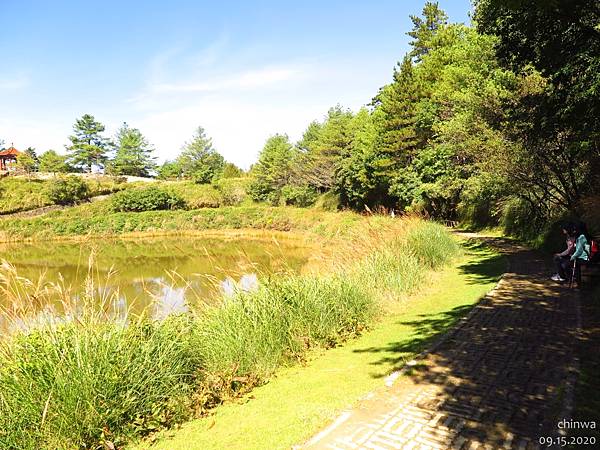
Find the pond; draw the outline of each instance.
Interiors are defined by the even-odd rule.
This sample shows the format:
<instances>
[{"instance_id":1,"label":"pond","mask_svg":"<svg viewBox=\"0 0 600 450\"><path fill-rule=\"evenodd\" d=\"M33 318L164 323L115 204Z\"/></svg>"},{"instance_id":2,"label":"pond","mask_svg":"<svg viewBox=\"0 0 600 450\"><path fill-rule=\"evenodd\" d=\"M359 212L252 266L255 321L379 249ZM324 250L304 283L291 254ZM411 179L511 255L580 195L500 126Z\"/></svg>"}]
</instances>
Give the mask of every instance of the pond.
<instances>
[{"instance_id":1,"label":"pond","mask_svg":"<svg viewBox=\"0 0 600 450\"><path fill-rule=\"evenodd\" d=\"M15 296L5 293L0 301L5 310L0 317L0 329L7 329L8 323L6 308L12 308L11 327L15 325L15 316L28 315L28 325L16 322L18 327L29 327L33 318L43 321L66 315L64 297L69 297L75 305L93 296L93 301L109 309L114 319L125 320L131 314L138 314L143 311L156 319L161 319L172 313L186 312L191 304L214 301L216 297L233 293L237 289L254 290L262 277L277 273L299 273L315 252L305 243L293 239L277 240L273 238L194 238L177 236L135 240L96 240L85 242L53 242L6 244L0 245L0 258L14 266L19 277L32 281L29 292L38 290L46 294L33 296L39 304L19 305L22 313L14 313ZM6 286L6 268L4 268L2 283Z\"/></svg>"}]
</instances>

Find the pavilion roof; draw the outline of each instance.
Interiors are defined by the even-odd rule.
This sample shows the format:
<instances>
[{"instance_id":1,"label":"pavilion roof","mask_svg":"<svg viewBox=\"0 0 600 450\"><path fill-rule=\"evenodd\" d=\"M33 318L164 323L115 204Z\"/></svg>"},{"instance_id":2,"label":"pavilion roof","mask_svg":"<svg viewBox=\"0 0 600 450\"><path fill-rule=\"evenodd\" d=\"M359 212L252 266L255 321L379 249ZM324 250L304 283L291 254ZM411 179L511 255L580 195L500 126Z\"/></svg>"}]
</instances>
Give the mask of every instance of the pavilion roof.
<instances>
[{"instance_id":1,"label":"pavilion roof","mask_svg":"<svg viewBox=\"0 0 600 450\"><path fill-rule=\"evenodd\" d=\"M14 146L9 147L9 148L2 151L0 151L0 157L5 156L17 156L21 154L21 152L17 150Z\"/></svg>"}]
</instances>

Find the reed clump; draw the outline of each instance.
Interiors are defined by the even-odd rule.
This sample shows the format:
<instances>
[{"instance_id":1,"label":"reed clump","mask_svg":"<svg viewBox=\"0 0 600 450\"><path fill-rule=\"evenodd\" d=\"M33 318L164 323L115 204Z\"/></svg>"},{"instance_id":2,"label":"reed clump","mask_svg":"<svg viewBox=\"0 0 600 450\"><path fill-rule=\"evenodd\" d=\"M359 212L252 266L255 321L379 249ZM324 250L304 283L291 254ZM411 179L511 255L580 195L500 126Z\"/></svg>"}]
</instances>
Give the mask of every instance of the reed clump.
<instances>
[{"instance_id":1,"label":"reed clump","mask_svg":"<svg viewBox=\"0 0 600 450\"><path fill-rule=\"evenodd\" d=\"M61 309L69 312L67 320L53 321L15 333L3 340L0 346L0 448L14 449L65 448L89 448L123 445L128 439L179 423L263 382L279 367L304 359L311 348L329 348L359 334L375 321L385 298L417 289L427 270L447 263L458 253L458 246L442 226L408 219L392 234L366 230L357 234L353 245L340 249L338 261L325 274L281 275L262 281L257 290L251 292L237 291L215 304L158 321L145 317L108 320L112 298L102 299L104 307L92 306L95 294L103 289L90 289L85 307L72 300ZM9 286L22 282L5 264L0 271L0 287L14 302L33 302L32 296L53 288L33 283L18 289ZM66 303L69 294L63 289Z\"/></svg>"}]
</instances>

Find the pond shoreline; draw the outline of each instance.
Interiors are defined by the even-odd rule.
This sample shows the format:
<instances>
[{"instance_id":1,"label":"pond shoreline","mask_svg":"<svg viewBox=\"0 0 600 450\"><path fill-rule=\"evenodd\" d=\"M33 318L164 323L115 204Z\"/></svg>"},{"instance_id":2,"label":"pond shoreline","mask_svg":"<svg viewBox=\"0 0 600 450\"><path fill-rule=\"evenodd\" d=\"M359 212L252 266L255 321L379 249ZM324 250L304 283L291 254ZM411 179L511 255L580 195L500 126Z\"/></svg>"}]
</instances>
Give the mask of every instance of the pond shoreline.
<instances>
[{"instance_id":1,"label":"pond shoreline","mask_svg":"<svg viewBox=\"0 0 600 450\"><path fill-rule=\"evenodd\" d=\"M228 239L249 238L257 240L270 240L274 237L279 239L300 240L314 239L315 236L310 232L299 230L282 231L271 229L250 228L234 228L212 229L161 231L145 231L118 233L102 234L68 235L60 235L39 237L35 236L31 237L19 237L11 239L4 239L0 234L0 245L6 244L31 243L48 242L48 241L60 243L65 242L78 242L99 241L104 239L130 241L157 238L187 237L210 238Z\"/></svg>"},{"instance_id":2,"label":"pond shoreline","mask_svg":"<svg viewBox=\"0 0 600 450\"><path fill-rule=\"evenodd\" d=\"M282 232L282 236L295 232L308 233L329 237L339 235L344 235L368 221L394 223L392 218L380 216L364 216L348 211L333 212L291 207L272 207L264 205L238 206L184 210L132 212L124 213L114 212L107 208L105 201L100 201L62 210L31 218L0 218L0 242L30 242L38 240L83 240L87 239L117 237L136 238L141 236L200 235L211 233L230 235L238 233L254 234Z\"/></svg>"},{"instance_id":3,"label":"pond shoreline","mask_svg":"<svg viewBox=\"0 0 600 450\"><path fill-rule=\"evenodd\" d=\"M277 368L303 361L310 349L333 347L361 334L382 314L385 303L421 288L426 273L450 263L460 252L458 245L445 228L439 224L407 219L389 222L379 219L354 221L358 217L341 214L330 217L326 236L340 237L351 230L348 249L333 245L337 257L335 268L308 275L285 275L271 277L254 292L241 292L191 314L171 316L163 321L133 320L126 327L109 321L95 310L84 310L77 320L41 328L7 341L0 352L0 391L4 393L0 420L0 448L67 448L110 444L119 447L134 438L171 426L202 414L226 400L267 382ZM315 215L303 224L307 232L319 217ZM43 427L39 427L40 416L45 418Z\"/></svg>"},{"instance_id":4,"label":"pond shoreline","mask_svg":"<svg viewBox=\"0 0 600 450\"><path fill-rule=\"evenodd\" d=\"M137 239L122 239L0 244L0 280L9 285L12 277L20 279L28 286L35 286L35 302L23 301L12 302L4 296L0 296L0 339L3 331L18 332L46 318L50 321L62 320L64 316L76 317L78 304L85 295L111 300L91 303L107 312L118 316L123 323L129 317L162 317L170 313L182 312L202 304L220 300L222 296L234 295L236 288L249 290L257 287L261 279L281 274L301 274L322 261L317 249L309 241L273 236L206 237L178 235ZM4 321L8 317L16 320ZM25 292L31 292L24 286Z\"/></svg>"}]
</instances>

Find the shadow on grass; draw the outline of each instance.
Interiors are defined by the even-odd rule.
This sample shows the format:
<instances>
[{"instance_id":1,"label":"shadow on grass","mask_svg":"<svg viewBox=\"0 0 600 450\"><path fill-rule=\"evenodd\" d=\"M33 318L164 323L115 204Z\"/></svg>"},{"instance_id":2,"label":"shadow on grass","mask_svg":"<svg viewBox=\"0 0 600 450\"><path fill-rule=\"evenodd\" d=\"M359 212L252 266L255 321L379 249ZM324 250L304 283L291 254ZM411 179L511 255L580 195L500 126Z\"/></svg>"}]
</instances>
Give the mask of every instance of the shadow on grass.
<instances>
[{"instance_id":1,"label":"shadow on grass","mask_svg":"<svg viewBox=\"0 0 600 450\"><path fill-rule=\"evenodd\" d=\"M372 364L379 365L391 365L394 371L402 368L408 360L418 353L433 345L442 335L453 327L472 310L474 305L463 305L441 313L420 315L418 320L401 321L397 324L411 328L411 338L391 343L383 347L373 347L355 350L356 353L379 353L386 355ZM469 239L462 244L467 253L480 257L474 261L459 266L459 270L466 275L468 284L487 284L498 280L506 268L506 257L490 249L489 245L481 240ZM385 375L378 374L372 376L380 378Z\"/></svg>"},{"instance_id":2,"label":"shadow on grass","mask_svg":"<svg viewBox=\"0 0 600 450\"><path fill-rule=\"evenodd\" d=\"M431 346L438 340L443 333L450 329L473 308L473 304L456 307L449 311L433 315L420 315L418 320L397 322L398 324L410 327L412 337L399 341L388 344L382 347L371 347L355 350L354 353L378 353L385 354L380 359L372 364L379 365L383 364L392 366L393 371L398 370L403 367L410 358ZM386 375L377 374L372 376L376 378L381 378Z\"/></svg>"},{"instance_id":3,"label":"shadow on grass","mask_svg":"<svg viewBox=\"0 0 600 450\"><path fill-rule=\"evenodd\" d=\"M468 284L486 284L491 282L498 281L501 275L506 269L506 257L495 252L491 252L485 244L481 243L475 243L468 241L463 246L468 254L485 254L487 257L472 262L461 265L459 269L462 273L467 275Z\"/></svg>"}]
</instances>

